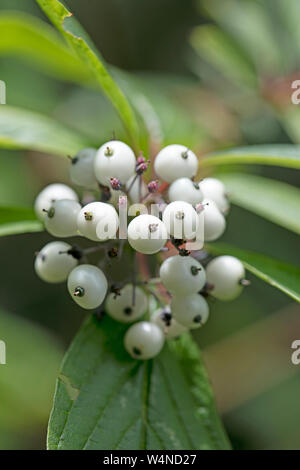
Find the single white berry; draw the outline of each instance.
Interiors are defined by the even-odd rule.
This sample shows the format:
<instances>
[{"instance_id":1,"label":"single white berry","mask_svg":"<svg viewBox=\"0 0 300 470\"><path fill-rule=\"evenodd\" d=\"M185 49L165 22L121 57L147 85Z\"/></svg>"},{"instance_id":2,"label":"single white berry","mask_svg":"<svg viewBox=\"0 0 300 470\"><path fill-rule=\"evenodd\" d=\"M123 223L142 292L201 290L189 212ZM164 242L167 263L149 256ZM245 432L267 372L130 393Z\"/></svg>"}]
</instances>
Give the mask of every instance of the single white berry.
<instances>
[{"instance_id":1,"label":"single white berry","mask_svg":"<svg viewBox=\"0 0 300 470\"><path fill-rule=\"evenodd\" d=\"M241 261L234 257L230 256L220 256L209 262L207 266L207 281L209 285L210 283L212 288L210 292L213 296L221 300L231 300L237 297L242 292L243 288L242 282L245 277L245 270Z\"/></svg>"},{"instance_id":2,"label":"single white berry","mask_svg":"<svg viewBox=\"0 0 300 470\"><path fill-rule=\"evenodd\" d=\"M125 184L133 174L135 170L136 161L135 156L131 148L123 142L114 140L108 142L101 146L96 155L94 163L94 168L96 177L100 183L106 186L110 186L110 178L116 178L120 180L122 184Z\"/></svg>"},{"instance_id":3,"label":"single white berry","mask_svg":"<svg viewBox=\"0 0 300 470\"><path fill-rule=\"evenodd\" d=\"M71 296L79 306L85 309L94 309L101 305L107 292L107 286L108 288L107 280L103 272L97 266L87 265L80 265L73 269L69 275L68 280L68 290Z\"/></svg>"},{"instance_id":4,"label":"single white berry","mask_svg":"<svg viewBox=\"0 0 300 470\"><path fill-rule=\"evenodd\" d=\"M97 150L92 148L85 148L78 152L72 160L70 167L70 178L73 183L88 189L98 189L98 184L94 170L94 161Z\"/></svg>"},{"instance_id":5,"label":"single white berry","mask_svg":"<svg viewBox=\"0 0 300 470\"><path fill-rule=\"evenodd\" d=\"M43 281L51 283L59 283L65 281L70 273L78 264L78 260L76 259L70 254L67 252L73 247L65 242L55 241L47 244L40 250L35 259L34 267L37 274Z\"/></svg>"},{"instance_id":6,"label":"single white berry","mask_svg":"<svg viewBox=\"0 0 300 470\"><path fill-rule=\"evenodd\" d=\"M136 217L131 221L128 227L128 240L133 249L139 252L146 254L153 254L159 252L166 242L168 236L166 228L164 224L158 217L152 215L144 214Z\"/></svg>"},{"instance_id":7,"label":"single white berry","mask_svg":"<svg viewBox=\"0 0 300 470\"><path fill-rule=\"evenodd\" d=\"M198 167L198 160L196 156L193 152L183 145L174 144L167 146L160 151L156 157L154 163L154 168L157 175L166 182L171 183L177 179L183 177L191 178L196 175Z\"/></svg>"},{"instance_id":8,"label":"single white berry","mask_svg":"<svg viewBox=\"0 0 300 470\"><path fill-rule=\"evenodd\" d=\"M167 258L160 267L160 277L162 282L168 291L173 294L186 295L199 292L203 287L206 281L206 277L205 270L199 262L190 256L183 256L178 255Z\"/></svg>"},{"instance_id":9,"label":"single white berry","mask_svg":"<svg viewBox=\"0 0 300 470\"><path fill-rule=\"evenodd\" d=\"M162 348L164 344L164 335L162 331L156 324L148 322L143 321L133 324L127 331L125 335L124 342L125 348L132 357L136 359L144 360L152 358L158 355Z\"/></svg>"},{"instance_id":10,"label":"single white berry","mask_svg":"<svg viewBox=\"0 0 300 470\"><path fill-rule=\"evenodd\" d=\"M140 202L140 198L142 199L146 196L148 192L147 187L141 178L137 177L136 179L136 175L134 175L127 181L126 186L127 191L128 189L128 194L130 198L131 202L135 204Z\"/></svg>"},{"instance_id":11,"label":"single white berry","mask_svg":"<svg viewBox=\"0 0 300 470\"><path fill-rule=\"evenodd\" d=\"M88 239L95 241L106 241L104 240L115 238L118 227L118 215L114 207L109 204L101 202L92 202L83 207L80 211L77 218L77 224L79 232Z\"/></svg>"},{"instance_id":12,"label":"single white berry","mask_svg":"<svg viewBox=\"0 0 300 470\"><path fill-rule=\"evenodd\" d=\"M132 322L138 319L145 314L148 306L147 297L144 292L140 287L136 286L134 289L132 284L128 284L122 289L120 291L119 295L112 293L107 297L106 304L106 310L109 315L116 320L121 322L126 323Z\"/></svg>"},{"instance_id":13,"label":"single white berry","mask_svg":"<svg viewBox=\"0 0 300 470\"><path fill-rule=\"evenodd\" d=\"M209 315L209 308L207 303L203 296L199 294L193 294L188 296L173 296L171 303L171 307L172 313L177 322L186 327L190 329L194 329L199 327L203 325L207 320Z\"/></svg>"},{"instance_id":14,"label":"single white berry","mask_svg":"<svg viewBox=\"0 0 300 470\"><path fill-rule=\"evenodd\" d=\"M175 180L170 186L168 190L168 197L171 202L180 201L184 201L193 205L195 205L199 203L203 200L203 196L202 192L200 188L200 184L194 182L188 178L184 177Z\"/></svg>"},{"instance_id":15,"label":"single white berry","mask_svg":"<svg viewBox=\"0 0 300 470\"><path fill-rule=\"evenodd\" d=\"M46 216L44 221L46 229L50 234L56 237L69 237L78 235L77 224L77 217L81 209L81 205L77 202L73 200L66 199L62 199L54 202L50 207L46 213Z\"/></svg>"},{"instance_id":16,"label":"single white berry","mask_svg":"<svg viewBox=\"0 0 300 470\"><path fill-rule=\"evenodd\" d=\"M36 214L39 219L44 220L45 218L45 214L44 209L48 210L53 203L58 200L64 199L68 199L78 201L78 197L74 190L66 185L62 184L50 184L43 189L39 194L35 200L34 207Z\"/></svg>"},{"instance_id":17,"label":"single white berry","mask_svg":"<svg viewBox=\"0 0 300 470\"><path fill-rule=\"evenodd\" d=\"M170 308L166 306L155 311L151 316L150 321L158 326L166 336L166 339L170 339L177 338L187 330L187 328L177 322L172 316Z\"/></svg>"},{"instance_id":18,"label":"single white berry","mask_svg":"<svg viewBox=\"0 0 300 470\"><path fill-rule=\"evenodd\" d=\"M184 201L176 201L168 204L163 213L163 221L170 235L177 239L193 239L197 231L199 224L199 219L197 213L191 204Z\"/></svg>"},{"instance_id":19,"label":"single white berry","mask_svg":"<svg viewBox=\"0 0 300 470\"><path fill-rule=\"evenodd\" d=\"M221 237L225 230L226 226L226 222L225 218L218 208L216 204L211 200L206 199L202 202L203 206L203 213L204 221L203 219L204 227L204 241L213 241Z\"/></svg>"},{"instance_id":20,"label":"single white berry","mask_svg":"<svg viewBox=\"0 0 300 470\"><path fill-rule=\"evenodd\" d=\"M208 177L203 179L199 184L202 192L205 199L209 199L215 202L215 203L221 212L224 213L228 211L230 206L226 194L227 190L224 184L220 180L213 178Z\"/></svg>"}]
</instances>

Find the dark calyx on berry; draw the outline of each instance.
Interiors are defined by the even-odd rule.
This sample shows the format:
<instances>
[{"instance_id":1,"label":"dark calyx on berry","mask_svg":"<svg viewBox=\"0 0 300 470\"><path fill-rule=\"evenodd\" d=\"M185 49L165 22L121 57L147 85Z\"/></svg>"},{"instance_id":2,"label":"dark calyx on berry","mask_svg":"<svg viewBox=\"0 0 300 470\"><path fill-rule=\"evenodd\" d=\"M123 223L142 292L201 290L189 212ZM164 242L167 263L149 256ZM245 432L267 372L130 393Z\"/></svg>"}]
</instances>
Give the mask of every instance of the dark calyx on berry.
<instances>
[{"instance_id":1,"label":"dark calyx on berry","mask_svg":"<svg viewBox=\"0 0 300 470\"><path fill-rule=\"evenodd\" d=\"M83 297L85 293L85 292L84 288L83 288L79 286L75 288L74 295L76 297Z\"/></svg>"},{"instance_id":2,"label":"dark calyx on berry","mask_svg":"<svg viewBox=\"0 0 300 470\"><path fill-rule=\"evenodd\" d=\"M196 276L199 272L200 270L201 272L201 268L196 266L191 266L191 272L193 276Z\"/></svg>"},{"instance_id":3,"label":"dark calyx on berry","mask_svg":"<svg viewBox=\"0 0 300 470\"><path fill-rule=\"evenodd\" d=\"M94 220L93 219L93 214L90 212L84 212L84 216L85 220L90 221Z\"/></svg>"},{"instance_id":4,"label":"dark calyx on berry","mask_svg":"<svg viewBox=\"0 0 300 470\"><path fill-rule=\"evenodd\" d=\"M78 247L77 246L73 246L66 252L70 255L77 260L79 260L81 259L83 254L82 255L82 250Z\"/></svg>"},{"instance_id":5,"label":"dark calyx on berry","mask_svg":"<svg viewBox=\"0 0 300 470\"><path fill-rule=\"evenodd\" d=\"M132 307L125 307L123 311L124 311L124 314L129 316L130 315L131 315L133 311Z\"/></svg>"},{"instance_id":6,"label":"dark calyx on berry","mask_svg":"<svg viewBox=\"0 0 300 470\"><path fill-rule=\"evenodd\" d=\"M108 252L108 254L107 252L109 258L114 258L118 256L118 248L116 247L111 248Z\"/></svg>"},{"instance_id":7,"label":"dark calyx on berry","mask_svg":"<svg viewBox=\"0 0 300 470\"><path fill-rule=\"evenodd\" d=\"M184 159L187 159L188 157L188 148L187 150L181 153L181 157Z\"/></svg>"},{"instance_id":8,"label":"dark calyx on berry","mask_svg":"<svg viewBox=\"0 0 300 470\"><path fill-rule=\"evenodd\" d=\"M106 147L104 154L104 155L108 157L112 156L114 152L113 149L109 148L111 147Z\"/></svg>"},{"instance_id":9,"label":"dark calyx on berry","mask_svg":"<svg viewBox=\"0 0 300 470\"><path fill-rule=\"evenodd\" d=\"M200 323L202 322L202 318L201 315L198 315L194 317L193 322L196 323Z\"/></svg>"},{"instance_id":10,"label":"dark calyx on berry","mask_svg":"<svg viewBox=\"0 0 300 470\"><path fill-rule=\"evenodd\" d=\"M171 237L171 243L177 248L178 248L185 243L185 240L181 239L177 239L173 237Z\"/></svg>"},{"instance_id":11,"label":"dark calyx on berry","mask_svg":"<svg viewBox=\"0 0 300 470\"><path fill-rule=\"evenodd\" d=\"M133 354L139 356L137 355L141 355L141 350L139 348L135 347L133 347L132 352L133 350Z\"/></svg>"},{"instance_id":12,"label":"dark calyx on berry","mask_svg":"<svg viewBox=\"0 0 300 470\"><path fill-rule=\"evenodd\" d=\"M118 296L122 295L121 294L121 289L120 287L116 285L112 285L110 289L110 290L114 295L115 300L117 297Z\"/></svg>"},{"instance_id":13,"label":"dark calyx on berry","mask_svg":"<svg viewBox=\"0 0 300 470\"><path fill-rule=\"evenodd\" d=\"M161 314L160 316L162 320L168 327L171 326L172 315L168 310L164 310Z\"/></svg>"},{"instance_id":14,"label":"dark calyx on berry","mask_svg":"<svg viewBox=\"0 0 300 470\"><path fill-rule=\"evenodd\" d=\"M179 249L178 254L181 256L189 256L191 252L184 248L180 248L182 249Z\"/></svg>"}]
</instances>

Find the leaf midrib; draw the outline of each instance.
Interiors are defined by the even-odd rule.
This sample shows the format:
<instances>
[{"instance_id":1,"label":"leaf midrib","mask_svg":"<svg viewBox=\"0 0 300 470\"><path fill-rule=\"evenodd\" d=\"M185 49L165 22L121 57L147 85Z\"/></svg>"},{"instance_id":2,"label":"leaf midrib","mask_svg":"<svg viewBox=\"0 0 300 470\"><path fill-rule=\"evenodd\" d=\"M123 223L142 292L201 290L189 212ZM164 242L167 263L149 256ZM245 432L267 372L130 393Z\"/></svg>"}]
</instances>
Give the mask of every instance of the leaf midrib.
<instances>
[{"instance_id":1,"label":"leaf midrib","mask_svg":"<svg viewBox=\"0 0 300 470\"><path fill-rule=\"evenodd\" d=\"M120 391L130 375L131 375L135 368L139 367L139 364L132 364L134 365L121 376L117 386L111 394L104 405L99 412L99 414L97 414L97 418L95 424L82 447L82 450L85 450L88 444L102 417L109 405L112 400L119 392Z\"/></svg>"}]
</instances>

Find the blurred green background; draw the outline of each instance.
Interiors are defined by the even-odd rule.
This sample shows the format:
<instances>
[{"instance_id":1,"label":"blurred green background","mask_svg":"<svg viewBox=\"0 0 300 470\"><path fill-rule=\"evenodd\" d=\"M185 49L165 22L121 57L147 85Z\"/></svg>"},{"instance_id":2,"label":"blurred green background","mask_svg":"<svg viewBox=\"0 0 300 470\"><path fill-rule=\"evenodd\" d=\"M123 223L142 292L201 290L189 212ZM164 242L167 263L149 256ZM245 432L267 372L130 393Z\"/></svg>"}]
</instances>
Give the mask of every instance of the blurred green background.
<instances>
[{"instance_id":1,"label":"blurred green background","mask_svg":"<svg viewBox=\"0 0 300 470\"><path fill-rule=\"evenodd\" d=\"M229 146L262 143L300 143L300 108L290 104L291 81L300 77L300 8L297 0L143 0L88 0L68 0L68 5L89 33L108 63L135 74L129 85L130 97L140 104L140 111L159 117L164 134L157 136L157 141L185 143L201 153ZM252 284L239 299L229 303L213 302L211 318L207 326L194 334L202 349L227 431L235 449L300 449L299 416L300 368L291 364L291 343L300 336L300 312L297 304L280 292L250 276ZM68 298L65 285L44 285L33 273L34 253L52 238L47 233L0 238L0 257L2 266L0 288L0 338L7 343L7 366L0 366L0 449L45 449L45 436L57 371L64 352L83 320L85 314ZM124 134L113 110L98 92L58 79L16 50L3 52L0 47L0 79L7 83L7 104L47 114L88 136L91 144L109 139L114 131L120 139ZM68 182L68 161L60 158L30 152L0 151L0 205L30 206L39 190L48 183L57 181ZM296 235L233 205L223 240L297 264L300 258L299 239ZM0 16L9 12L26 13L47 21L33 0L0 0ZM299 171L282 168L252 166L250 171L299 186ZM149 97L150 111L139 98L141 90Z\"/></svg>"}]
</instances>

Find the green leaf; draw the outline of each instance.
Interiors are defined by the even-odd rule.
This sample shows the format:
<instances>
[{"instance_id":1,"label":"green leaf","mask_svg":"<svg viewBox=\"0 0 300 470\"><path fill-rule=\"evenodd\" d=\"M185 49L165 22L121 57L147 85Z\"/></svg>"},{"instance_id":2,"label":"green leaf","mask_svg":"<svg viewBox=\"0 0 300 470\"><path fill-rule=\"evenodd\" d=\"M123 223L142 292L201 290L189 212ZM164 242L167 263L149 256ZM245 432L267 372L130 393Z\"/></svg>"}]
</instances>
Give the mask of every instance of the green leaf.
<instances>
[{"instance_id":1,"label":"green leaf","mask_svg":"<svg viewBox=\"0 0 300 470\"><path fill-rule=\"evenodd\" d=\"M185 77L161 74L144 73L139 75L131 76L127 83L126 91L128 95L143 118L149 134L158 147L170 144L176 141L188 146L192 148L199 147L200 143L205 147L208 143L208 139L207 132L204 127L199 121L199 113L194 111L191 105L193 93L196 95L199 91L198 83ZM185 99L185 95L189 97L190 103ZM177 97L181 97L180 101Z\"/></svg>"},{"instance_id":2,"label":"green leaf","mask_svg":"<svg viewBox=\"0 0 300 470\"><path fill-rule=\"evenodd\" d=\"M43 224L37 220L33 210L29 208L4 207L0 207L0 236L10 235L23 233L38 232L43 230Z\"/></svg>"},{"instance_id":3,"label":"green leaf","mask_svg":"<svg viewBox=\"0 0 300 470\"><path fill-rule=\"evenodd\" d=\"M230 36L214 25L205 25L195 28L191 36L191 43L195 50L205 61L210 63L226 77L230 79L239 85L248 86L252 88L257 86L257 80L255 68L245 52L239 45L239 43L233 41Z\"/></svg>"},{"instance_id":4,"label":"green leaf","mask_svg":"<svg viewBox=\"0 0 300 470\"><path fill-rule=\"evenodd\" d=\"M147 449L157 450L192 449L229 449L229 444L216 413L210 386L197 348L188 335L166 345L163 351L155 360L145 361L133 361L123 348L123 338L126 327L106 317L100 322L94 316L81 329L71 346L65 358L58 380L53 410L50 419L48 435L48 449L109 449L130 450Z\"/></svg>"},{"instance_id":5,"label":"green leaf","mask_svg":"<svg viewBox=\"0 0 300 470\"><path fill-rule=\"evenodd\" d=\"M71 46L82 62L82 66L88 68L97 81L103 91L116 109L127 131L133 146L138 150L139 144L139 129L135 114L125 96L111 76L106 67L103 59L86 33L68 9L58 0L36 0L36 1L55 26L63 35Z\"/></svg>"},{"instance_id":6,"label":"green leaf","mask_svg":"<svg viewBox=\"0 0 300 470\"><path fill-rule=\"evenodd\" d=\"M0 108L0 147L10 149L27 149L64 156L75 153L82 148L89 145L85 138L80 136L77 131L74 132L64 127L61 123L57 122L46 116L33 112L12 107L3 104Z\"/></svg>"},{"instance_id":7,"label":"green leaf","mask_svg":"<svg viewBox=\"0 0 300 470\"><path fill-rule=\"evenodd\" d=\"M230 193L230 200L235 204L243 208L253 212L267 219L299 234L300 234L300 219L299 215L300 209L300 190L288 184L259 176L242 173L224 173L217 176L224 182Z\"/></svg>"},{"instance_id":8,"label":"green leaf","mask_svg":"<svg viewBox=\"0 0 300 470\"><path fill-rule=\"evenodd\" d=\"M208 251L215 255L231 255L240 259L243 263L246 269L267 283L283 292L300 303L300 268L276 259L274 259L259 253L244 250L228 244L220 243L210 245L207 246Z\"/></svg>"},{"instance_id":9,"label":"green leaf","mask_svg":"<svg viewBox=\"0 0 300 470\"><path fill-rule=\"evenodd\" d=\"M28 60L43 71L48 73L57 78L78 83L86 82L91 82L91 73L84 68L81 62L62 41L48 24L30 15L18 13L5 13L0 15L0 28L1 32L0 41L0 56L15 55L22 59Z\"/></svg>"},{"instance_id":10,"label":"green leaf","mask_svg":"<svg viewBox=\"0 0 300 470\"><path fill-rule=\"evenodd\" d=\"M251 0L243 0L243 2L236 0L228 0L221 2L217 0L202 0L201 5L218 24L226 32L239 44L246 50L259 70L266 75L271 75L275 72L281 73L285 56L281 53L281 45L272 27L272 23L270 19L271 13L264 3Z\"/></svg>"},{"instance_id":11,"label":"green leaf","mask_svg":"<svg viewBox=\"0 0 300 470\"><path fill-rule=\"evenodd\" d=\"M300 146L287 144L278 144L274 145L266 145L242 147L218 152L214 153L203 158L200 162L200 166L212 166L232 164L253 164L274 165L293 168L300 168Z\"/></svg>"},{"instance_id":12,"label":"green leaf","mask_svg":"<svg viewBox=\"0 0 300 470\"><path fill-rule=\"evenodd\" d=\"M54 389L54 383L62 356L62 347L44 329L23 318L0 309L0 340L6 343L6 364L0 366L0 427L7 431L16 430L20 433L29 433L38 424L44 424L51 408L51 400ZM0 446L3 437L0 432Z\"/></svg>"},{"instance_id":13,"label":"green leaf","mask_svg":"<svg viewBox=\"0 0 300 470\"><path fill-rule=\"evenodd\" d=\"M300 144L300 116L299 109L297 105L290 104L290 106L286 106L283 110L282 108L278 113L278 118L291 140L296 144ZM293 91L291 88L291 93Z\"/></svg>"}]
</instances>

